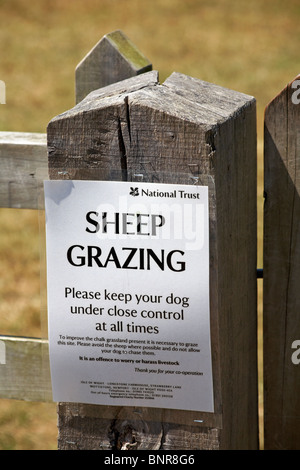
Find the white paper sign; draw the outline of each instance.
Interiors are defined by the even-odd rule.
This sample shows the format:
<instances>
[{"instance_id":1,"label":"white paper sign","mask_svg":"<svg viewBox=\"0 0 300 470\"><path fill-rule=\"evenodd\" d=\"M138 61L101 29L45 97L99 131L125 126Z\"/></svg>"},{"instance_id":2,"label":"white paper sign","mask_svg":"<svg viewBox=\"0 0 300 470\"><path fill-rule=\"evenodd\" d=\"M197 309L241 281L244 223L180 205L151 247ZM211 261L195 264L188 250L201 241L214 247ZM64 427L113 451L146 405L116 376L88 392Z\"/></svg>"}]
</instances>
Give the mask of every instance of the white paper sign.
<instances>
[{"instance_id":1,"label":"white paper sign","mask_svg":"<svg viewBox=\"0 0 300 470\"><path fill-rule=\"evenodd\" d=\"M127 406L137 406L214 412L210 334L209 289L209 238L208 187L144 183L85 181L44 181L46 220L48 311L50 362L54 401Z\"/></svg>"}]
</instances>

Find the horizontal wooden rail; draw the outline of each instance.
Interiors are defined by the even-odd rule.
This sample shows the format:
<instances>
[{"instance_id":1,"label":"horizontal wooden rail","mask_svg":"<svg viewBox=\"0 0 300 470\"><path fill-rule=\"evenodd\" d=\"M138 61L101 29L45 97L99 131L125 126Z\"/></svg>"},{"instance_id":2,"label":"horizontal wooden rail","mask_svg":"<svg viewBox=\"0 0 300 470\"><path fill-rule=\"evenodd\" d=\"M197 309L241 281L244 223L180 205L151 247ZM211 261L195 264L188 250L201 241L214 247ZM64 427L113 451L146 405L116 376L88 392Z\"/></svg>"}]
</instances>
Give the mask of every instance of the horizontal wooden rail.
<instances>
[{"instance_id":1,"label":"horizontal wooden rail","mask_svg":"<svg viewBox=\"0 0 300 470\"><path fill-rule=\"evenodd\" d=\"M38 209L37 174L39 168L45 168L47 164L47 151L46 134L38 133L6 132L0 132L0 163L1 167L0 180L0 208L7 208ZM0 336L0 398L11 399L18 399L32 401L51 401L52 394L48 355L48 342L42 339L5 336Z\"/></svg>"},{"instance_id":2,"label":"horizontal wooden rail","mask_svg":"<svg viewBox=\"0 0 300 470\"><path fill-rule=\"evenodd\" d=\"M52 396L50 375L49 360L48 341L41 339L4 336L0 336L0 398L45 402L46 401L52 401Z\"/></svg>"},{"instance_id":3,"label":"horizontal wooden rail","mask_svg":"<svg viewBox=\"0 0 300 470\"><path fill-rule=\"evenodd\" d=\"M37 186L37 173L38 169L47 167L47 139L46 134L38 133L6 132L0 132L0 163L1 167L0 180L0 208L21 208L38 209Z\"/></svg>"}]
</instances>

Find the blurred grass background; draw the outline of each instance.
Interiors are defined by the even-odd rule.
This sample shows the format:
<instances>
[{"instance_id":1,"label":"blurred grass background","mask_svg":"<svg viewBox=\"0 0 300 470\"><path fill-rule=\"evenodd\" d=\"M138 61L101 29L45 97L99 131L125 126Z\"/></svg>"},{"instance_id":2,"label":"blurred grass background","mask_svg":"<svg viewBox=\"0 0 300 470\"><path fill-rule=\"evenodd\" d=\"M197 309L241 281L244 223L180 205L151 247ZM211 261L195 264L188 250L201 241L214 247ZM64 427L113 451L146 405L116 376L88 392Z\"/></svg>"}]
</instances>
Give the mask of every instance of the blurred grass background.
<instances>
[{"instance_id":1,"label":"blurred grass background","mask_svg":"<svg viewBox=\"0 0 300 470\"><path fill-rule=\"evenodd\" d=\"M0 105L0 131L45 132L50 118L74 106L74 68L91 48L106 34L120 28L148 58L159 72L161 82L174 71L179 72L254 96L257 100L258 166L258 267L262 267L263 149L263 112L268 102L300 72L299 56L300 26L300 0L283 1L279 0L101 0L0 0L0 79L6 83L6 105ZM40 284L38 214L34 211L0 209L0 333L40 337ZM57 449L56 404L0 400L0 450ZM258 281L260 391L262 395L261 367L262 281ZM262 398L260 398L260 417L262 417Z\"/></svg>"}]
</instances>

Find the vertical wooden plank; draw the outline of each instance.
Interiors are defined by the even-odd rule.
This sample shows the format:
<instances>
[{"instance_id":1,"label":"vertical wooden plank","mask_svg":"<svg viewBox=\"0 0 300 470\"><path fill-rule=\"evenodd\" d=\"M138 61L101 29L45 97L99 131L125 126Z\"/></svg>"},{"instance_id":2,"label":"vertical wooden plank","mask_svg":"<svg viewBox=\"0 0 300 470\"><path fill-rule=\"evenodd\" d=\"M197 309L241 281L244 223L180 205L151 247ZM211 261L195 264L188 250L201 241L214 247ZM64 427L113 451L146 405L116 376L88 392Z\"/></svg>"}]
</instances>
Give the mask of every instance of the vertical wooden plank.
<instances>
[{"instance_id":1,"label":"vertical wooden plank","mask_svg":"<svg viewBox=\"0 0 300 470\"><path fill-rule=\"evenodd\" d=\"M264 243L264 392L265 449L300 449L299 427L300 419L300 366L292 362L293 342L300 339L300 203L300 108L297 90L300 84L300 74L281 91L267 107L265 111L265 146L264 150L265 170Z\"/></svg>"},{"instance_id":2,"label":"vertical wooden plank","mask_svg":"<svg viewBox=\"0 0 300 470\"><path fill-rule=\"evenodd\" d=\"M124 170L125 177L128 170L154 174L157 182L177 182L179 175L210 175L215 179L217 212L217 253L215 259L218 283L215 300L220 330L218 349L221 363L221 379L223 428L192 426L183 422L177 424L168 422L154 409L150 411L146 420L121 407L110 411L114 413L109 419L106 407L94 407L69 403L59 405L59 449L87 448L121 449L127 443L138 449L255 449L258 445L256 310L256 117L255 100L251 97L179 74L174 74L162 85L153 80L153 73L149 72L140 77L129 79L125 88L122 82L91 94L74 108L55 118L48 125L49 164L51 177L56 178L57 166L74 169L74 177L84 178L84 168L94 168L102 171L102 177L110 178L112 169ZM80 172L76 169L80 163Z\"/></svg>"},{"instance_id":3,"label":"vertical wooden plank","mask_svg":"<svg viewBox=\"0 0 300 470\"><path fill-rule=\"evenodd\" d=\"M129 39L122 31L117 30L104 36L82 60L77 66L75 72L76 94L76 104L80 101L89 93L94 90L148 71L152 71L152 65L148 60Z\"/></svg>"}]
</instances>

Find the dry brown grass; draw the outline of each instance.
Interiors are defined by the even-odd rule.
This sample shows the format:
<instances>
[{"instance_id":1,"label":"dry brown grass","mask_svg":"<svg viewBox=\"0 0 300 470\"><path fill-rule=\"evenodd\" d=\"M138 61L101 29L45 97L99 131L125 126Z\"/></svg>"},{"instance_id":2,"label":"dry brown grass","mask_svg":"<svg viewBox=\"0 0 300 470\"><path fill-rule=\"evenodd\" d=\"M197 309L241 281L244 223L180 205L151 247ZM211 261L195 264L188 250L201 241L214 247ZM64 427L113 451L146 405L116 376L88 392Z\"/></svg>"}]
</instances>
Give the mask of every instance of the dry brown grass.
<instances>
[{"instance_id":1,"label":"dry brown grass","mask_svg":"<svg viewBox=\"0 0 300 470\"><path fill-rule=\"evenodd\" d=\"M156 0L145 2L138 0L38 0L0 0L1 17L0 40L1 46L0 79L5 81L7 90L6 104L0 107L0 130L45 132L48 121L54 116L74 105L74 69L78 62L103 35L116 29L124 31L152 62L155 69L159 70L161 82L174 70L256 96L258 105L258 213L259 217L258 236L259 243L258 266L262 266L262 198L263 178L262 155L263 111L267 103L291 80L299 73L300 6L298 0L281 1L275 0ZM0 245L1 267L0 292L0 332L19 335L39 336L40 305L39 290L39 234L37 216L35 212L1 209L0 214ZM40 404L0 400L0 449L56 449L56 413L54 404ZM261 363L261 283L260 288L259 307L260 367Z\"/></svg>"}]
</instances>

